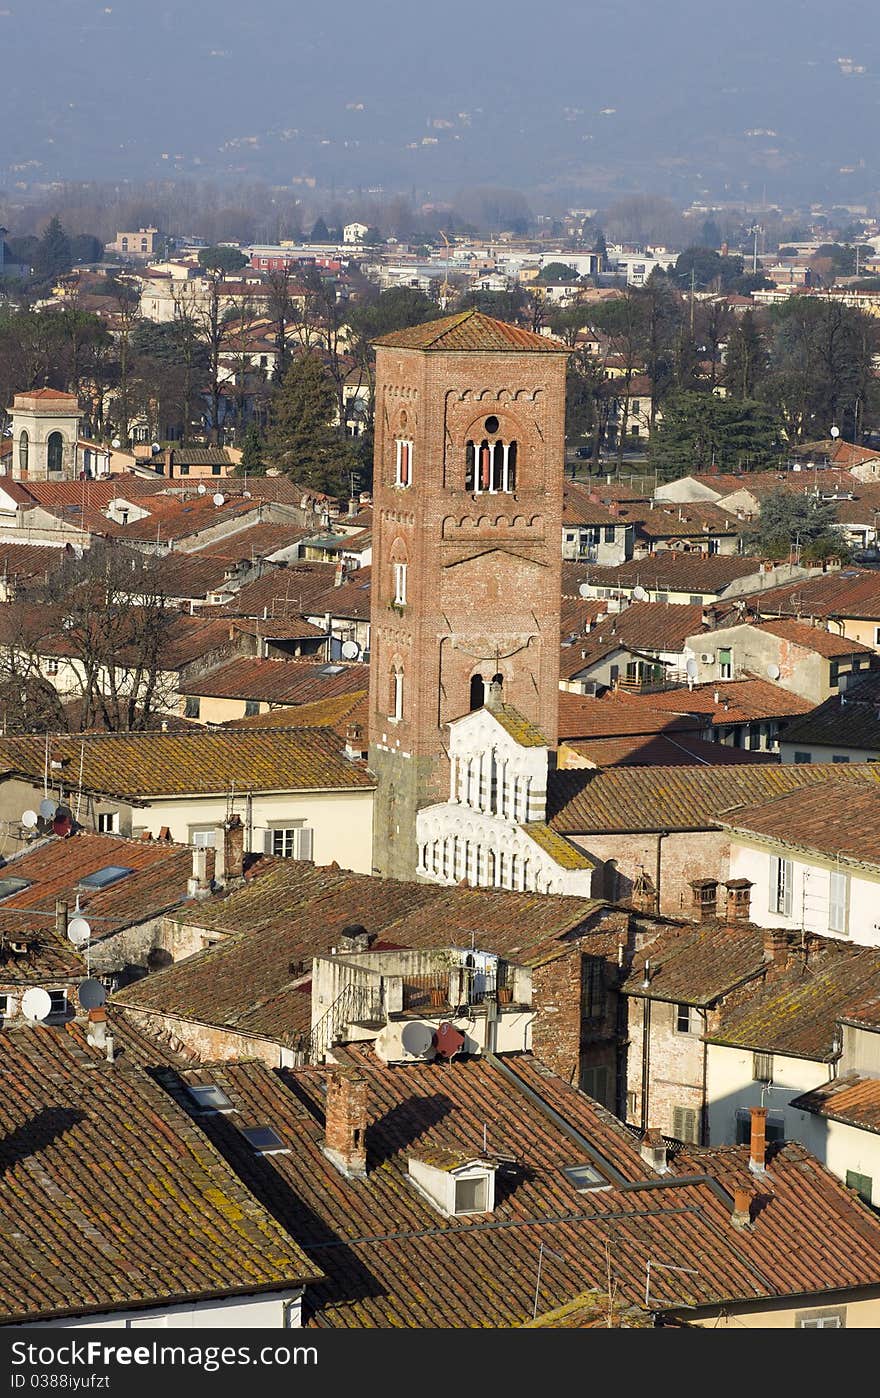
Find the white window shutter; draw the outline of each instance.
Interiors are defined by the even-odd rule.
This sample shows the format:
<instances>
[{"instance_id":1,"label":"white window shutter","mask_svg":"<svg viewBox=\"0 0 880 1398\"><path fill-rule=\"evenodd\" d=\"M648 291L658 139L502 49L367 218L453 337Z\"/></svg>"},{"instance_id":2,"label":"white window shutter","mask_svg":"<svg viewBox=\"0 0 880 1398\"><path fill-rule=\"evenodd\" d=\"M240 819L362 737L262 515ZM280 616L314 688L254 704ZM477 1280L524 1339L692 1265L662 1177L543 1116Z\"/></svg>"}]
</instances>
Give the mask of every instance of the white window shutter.
<instances>
[{"instance_id":1,"label":"white window shutter","mask_svg":"<svg viewBox=\"0 0 880 1398\"><path fill-rule=\"evenodd\" d=\"M266 829L263 834L263 850L266 855L271 855L273 851L273 831L270 829Z\"/></svg>"},{"instance_id":2,"label":"white window shutter","mask_svg":"<svg viewBox=\"0 0 880 1398\"><path fill-rule=\"evenodd\" d=\"M784 867L784 881L783 912L785 916L791 917L792 913L793 875L793 863L789 860L783 861Z\"/></svg>"},{"instance_id":3,"label":"white window shutter","mask_svg":"<svg viewBox=\"0 0 880 1398\"><path fill-rule=\"evenodd\" d=\"M308 827L303 827L297 831L296 846L296 858L303 860L311 860L313 856L313 829Z\"/></svg>"}]
</instances>

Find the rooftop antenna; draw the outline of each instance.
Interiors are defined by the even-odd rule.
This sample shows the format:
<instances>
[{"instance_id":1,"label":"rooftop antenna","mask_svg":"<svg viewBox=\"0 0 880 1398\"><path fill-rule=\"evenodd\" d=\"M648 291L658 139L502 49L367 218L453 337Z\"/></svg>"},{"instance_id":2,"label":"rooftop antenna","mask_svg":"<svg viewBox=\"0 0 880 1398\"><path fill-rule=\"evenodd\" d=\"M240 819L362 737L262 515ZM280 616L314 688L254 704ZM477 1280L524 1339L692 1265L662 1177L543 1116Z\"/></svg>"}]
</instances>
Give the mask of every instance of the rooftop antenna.
<instances>
[{"instance_id":1,"label":"rooftop antenna","mask_svg":"<svg viewBox=\"0 0 880 1398\"><path fill-rule=\"evenodd\" d=\"M536 1285L532 1319L534 1320L537 1315L539 1292L542 1264L543 1257L545 1250L552 1256L565 1263L565 1258L546 1247L546 1243L541 1242L539 1250Z\"/></svg>"},{"instance_id":2,"label":"rooftop antenna","mask_svg":"<svg viewBox=\"0 0 880 1398\"><path fill-rule=\"evenodd\" d=\"M699 1274L698 1269L658 1263L648 1258L646 1264L645 1308L650 1310L650 1278L652 1266L656 1270L665 1270L676 1272L695 1274Z\"/></svg>"}]
</instances>

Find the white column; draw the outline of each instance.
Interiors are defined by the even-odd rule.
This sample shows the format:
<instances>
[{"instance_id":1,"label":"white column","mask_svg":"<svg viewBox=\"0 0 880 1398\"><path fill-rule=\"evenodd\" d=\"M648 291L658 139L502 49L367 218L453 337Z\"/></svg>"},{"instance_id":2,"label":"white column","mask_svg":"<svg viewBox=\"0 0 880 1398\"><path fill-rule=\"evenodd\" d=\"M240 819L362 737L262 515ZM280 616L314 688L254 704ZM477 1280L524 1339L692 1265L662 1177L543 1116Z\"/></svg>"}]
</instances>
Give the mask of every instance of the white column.
<instances>
[{"instance_id":1,"label":"white column","mask_svg":"<svg viewBox=\"0 0 880 1398\"><path fill-rule=\"evenodd\" d=\"M489 493L496 493L495 480L495 454L497 443L490 443L487 448L488 452L489 472Z\"/></svg>"},{"instance_id":2,"label":"white column","mask_svg":"<svg viewBox=\"0 0 880 1398\"><path fill-rule=\"evenodd\" d=\"M504 443L502 449L503 454L502 471L502 492L508 492L509 488L509 443Z\"/></svg>"},{"instance_id":3,"label":"white column","mask_svg":"<svg viewBox=\"0 0 880 1398\"><path fill-rule=\"evenodd\" d=\"M450 788L449 799L451 803L456 801L456 767L458 759L453 755L450 759Z\"/></svg>"}]
</instances>

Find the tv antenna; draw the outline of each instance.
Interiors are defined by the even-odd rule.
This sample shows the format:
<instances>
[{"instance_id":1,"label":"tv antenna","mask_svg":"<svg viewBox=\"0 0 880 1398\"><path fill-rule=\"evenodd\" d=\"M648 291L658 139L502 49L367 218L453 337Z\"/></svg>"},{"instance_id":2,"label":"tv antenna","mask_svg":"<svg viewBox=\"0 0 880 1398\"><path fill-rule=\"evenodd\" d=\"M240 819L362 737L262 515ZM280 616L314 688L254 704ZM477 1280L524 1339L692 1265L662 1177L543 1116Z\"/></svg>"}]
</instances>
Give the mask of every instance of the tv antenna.
<instances>
[{"instance_id":1,"label":"tv antenna","mask_svg":"<svg viewBox=\"0 0 880 1398\"><path fill-rule=\"evenodd\" d=\"M645 1309L650 1309L650 1281L652 1266L654 1270L665 1270L675 1272L694 1274L699 1274L698 1269L659 1263L648 1258L646 1264L645 1305Z\"/></svg>"}]
</instances>

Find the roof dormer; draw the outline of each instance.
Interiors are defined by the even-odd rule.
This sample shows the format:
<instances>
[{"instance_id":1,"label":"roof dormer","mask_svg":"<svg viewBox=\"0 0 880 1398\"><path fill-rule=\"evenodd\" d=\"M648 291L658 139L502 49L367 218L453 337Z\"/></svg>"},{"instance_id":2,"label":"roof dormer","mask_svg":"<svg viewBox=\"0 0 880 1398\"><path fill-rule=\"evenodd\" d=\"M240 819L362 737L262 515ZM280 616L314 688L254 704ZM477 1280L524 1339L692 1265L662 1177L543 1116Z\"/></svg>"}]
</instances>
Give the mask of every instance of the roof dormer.
<instances>
[{"instance_id":1,"label":"roof dormer","mask_svg":"<svg viewBox=\"0 0 880 1398\"><path fill-rule=\"evenodd\" d=\"M426 1196L433 1206L448 1217L493 1212L494 1206L496 1165L494 1161L455 1150L431 1149L409 1155L408 1174L421 1193Z\"/></svg>"}]
</instances>

